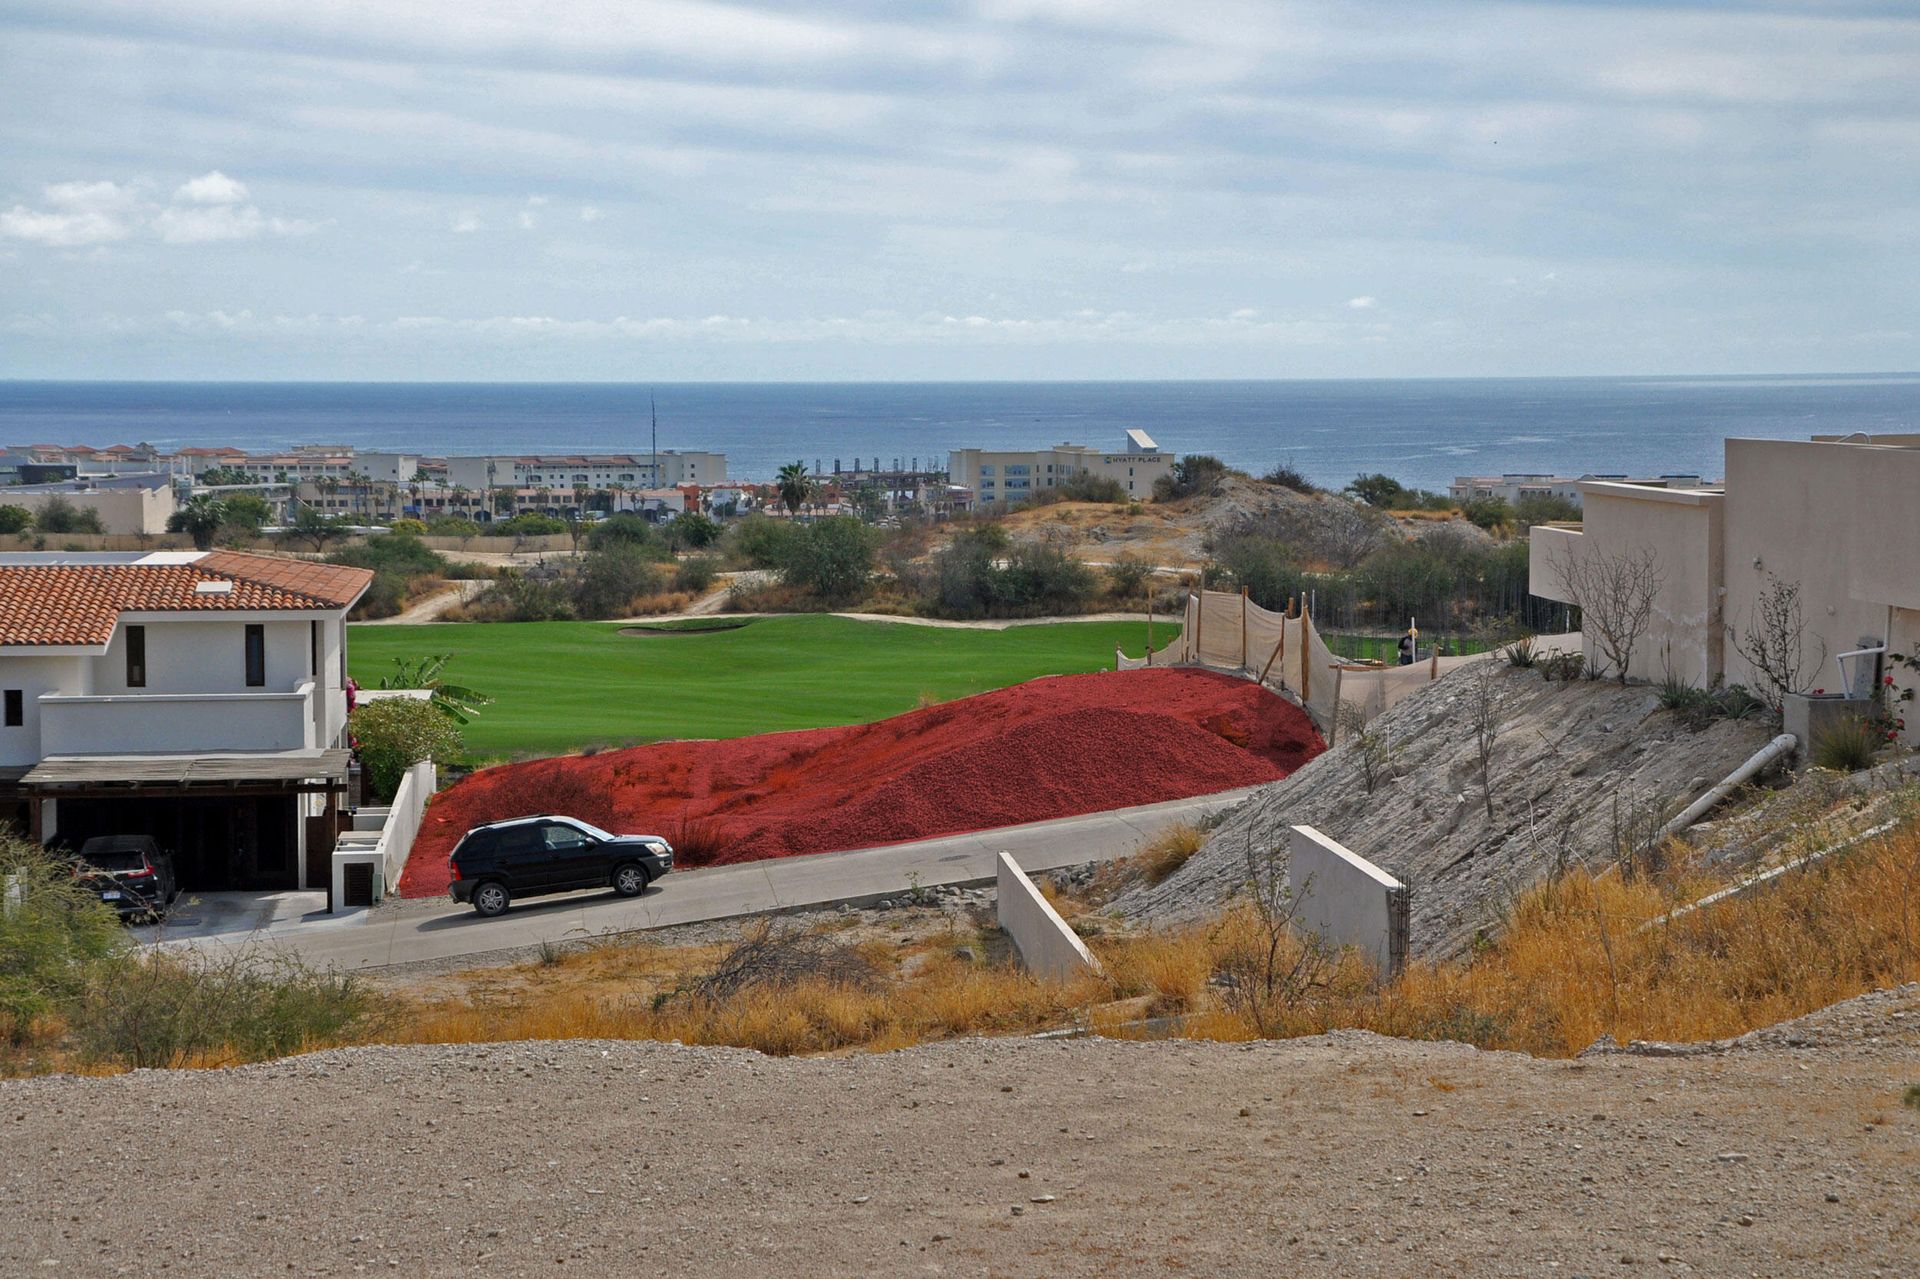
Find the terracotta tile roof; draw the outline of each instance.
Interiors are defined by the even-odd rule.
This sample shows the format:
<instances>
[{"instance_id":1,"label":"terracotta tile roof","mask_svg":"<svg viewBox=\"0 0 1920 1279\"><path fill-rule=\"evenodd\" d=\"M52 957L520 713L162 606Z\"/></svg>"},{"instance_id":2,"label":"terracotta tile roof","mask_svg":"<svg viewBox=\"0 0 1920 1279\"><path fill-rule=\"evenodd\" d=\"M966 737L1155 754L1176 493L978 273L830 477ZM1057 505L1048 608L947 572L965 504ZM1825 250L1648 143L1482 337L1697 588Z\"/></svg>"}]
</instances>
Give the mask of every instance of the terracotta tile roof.
<instances>
[{"instance_id":1,"label":"terracotta tile roof","mask_svg":"<svg viewBox=\"0 0 1920 1279\"><path fill-rule=\"evenodd\" d=\"M218 551L190 563L149 563L0 565L0 645L102 645L109 642L122 612L211 612L333 609L346 607L372 579L369 570ZM232 582L231 589L213 594L199 590L201 583Z\"/></svg>"}]
</instances>

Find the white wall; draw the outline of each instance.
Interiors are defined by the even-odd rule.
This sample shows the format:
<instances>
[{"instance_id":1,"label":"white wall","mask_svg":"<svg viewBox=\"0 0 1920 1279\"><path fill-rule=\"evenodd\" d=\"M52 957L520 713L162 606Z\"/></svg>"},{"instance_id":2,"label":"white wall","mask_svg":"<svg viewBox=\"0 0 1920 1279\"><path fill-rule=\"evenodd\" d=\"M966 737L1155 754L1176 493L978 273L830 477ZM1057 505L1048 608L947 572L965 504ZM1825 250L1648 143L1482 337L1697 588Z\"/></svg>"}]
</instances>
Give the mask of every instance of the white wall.
<instances>
[{"instance_id":1,"label":"white wall","mask_svg":"<svg viewBox=\"0 0 1920 1279\"><path fill-rule=\"evenodd\" d=\"M0 656L0 689L19 689L23 695L23 725L16 727L0 727L0 766L28 766L38 763L42 756L40 747L42 730L40 696L49 693L81 695L87 692L88 657L77 656Z\"/></svg>"},{"instance_id":2,"label":"white wall","mask_svg":"<svg viewBox=\"0 0 1920 1279\"><path fill-rule=\"evenodd\" d=\"M1404 962L1407 951L1405 886L1389 874L1308 826L1293 826L1289 842L1289 882L1296 922L1303 933L1317 935L1333 950L1351 947L1368 957L1383 976L1392 976Z\"/></svg>"},{"instance_id":3,"label":"white wall","mask_svg":"<svg viewBox=\"0 0 1920 1279\"><path fill-rule=\"evenodd\" d=\"M39 748L43 756L139 753L180 753L301 750L317 745L308 692L261 694L164 694L68 697L51 693L40 701Z\"/></svg>"},{"instance_id":4,"label":"white wall","mask_svg":"<svg viewBox=\"0 0 1920 1279\"><path fill-rule=\"evenodd\" d=\"M1100 965L1082 941L1062 919L1008 853L1003 851L996 859L997 910L999 926L1012 938L1026 967L1043 978L1066 980L1088 973L1099 973Z\"/></svg>"},{"instance_id":5,"label":"white wall","mask_svg":"<svg viewBox=\"0 0 1920 1279\"><path fill-rule=\"evenodd\" d=\"M132 692L160 693L216 693L287 692L310 677L309 618L262 620L266 644L266 684L251 690L245 681L245 624L240 615L203 620L154 615L124 614L104 657L93 659L93 692L101 695ZM143 625L146 630L146 684L144 689L129 689L126 683L126 637L128 625Z\"/></svg>"}]
</instances>

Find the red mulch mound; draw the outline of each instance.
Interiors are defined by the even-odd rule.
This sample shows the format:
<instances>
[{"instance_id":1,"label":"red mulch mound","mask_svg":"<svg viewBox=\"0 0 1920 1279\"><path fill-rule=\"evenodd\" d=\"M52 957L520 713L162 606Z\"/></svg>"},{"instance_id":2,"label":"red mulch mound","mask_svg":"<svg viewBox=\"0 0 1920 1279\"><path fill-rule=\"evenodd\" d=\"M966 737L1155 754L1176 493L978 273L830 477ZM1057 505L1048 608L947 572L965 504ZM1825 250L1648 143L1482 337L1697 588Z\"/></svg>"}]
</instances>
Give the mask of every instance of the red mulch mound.
<instances>
[{"instance_id":1,"label":"red mulch mound","mask_svg":"<svg viewBox=\"0 0 1920 1279\"><path fill-rule=\"evenodd\" d=\"M1325 748L1304 711L1248 681L1212 672L1166 669L1045 678L868 724L713 741L674 741L587 756L570 756L480 770L435 797L400 882L404 897L432 896L447 891L447 855L466 829L483 822L541 813L566 813L615 831L660 833L674 843L680 864L717 864L890 844L1206 794L1283 778Z\"/></svg>"}]
</instances>

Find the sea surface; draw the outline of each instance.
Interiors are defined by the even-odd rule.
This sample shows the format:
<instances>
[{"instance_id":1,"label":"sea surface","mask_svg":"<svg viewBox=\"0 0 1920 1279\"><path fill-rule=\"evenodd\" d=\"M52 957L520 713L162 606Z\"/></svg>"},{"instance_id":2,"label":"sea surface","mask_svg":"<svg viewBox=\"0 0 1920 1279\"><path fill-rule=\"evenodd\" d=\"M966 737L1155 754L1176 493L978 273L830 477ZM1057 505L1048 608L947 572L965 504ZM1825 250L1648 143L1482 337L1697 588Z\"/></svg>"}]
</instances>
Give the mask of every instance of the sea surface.
<instances>
[{"instance_id":1,"label":"sea surface","mask_svg":"<svg viewBox=\"0 0 1920 1279\"><path fill-rule=\"evenodd\" d=\"M643 452L649 448L650 404L657 409L659 446L724 451L733 479L770 478L780 465L926 464L959 447L1032 448L1065 441L1118 449L1126 428L1143 428L1168 452L1211 453L1256 473L1289 461L1317 482L1338 486L1363 472L1385 472L1412 486L1441 490L1457 474L1533 472L1721 475L1723 436L1802 438L1815 433L1920 431L1920 373L1753 377L1300 381L834 383L256 383L0 381L0 443L229 445L260 452L317 442L429 454L556 451Z\"/></svg>"}]
</instances>

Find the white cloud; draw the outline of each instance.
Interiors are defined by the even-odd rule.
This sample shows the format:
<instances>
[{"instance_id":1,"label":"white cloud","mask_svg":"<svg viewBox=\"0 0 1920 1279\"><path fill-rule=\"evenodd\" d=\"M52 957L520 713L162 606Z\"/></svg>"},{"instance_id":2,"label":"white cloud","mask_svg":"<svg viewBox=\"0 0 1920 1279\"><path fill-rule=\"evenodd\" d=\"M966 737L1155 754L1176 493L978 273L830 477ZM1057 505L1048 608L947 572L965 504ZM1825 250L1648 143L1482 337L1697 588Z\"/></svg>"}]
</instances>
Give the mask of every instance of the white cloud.
<instances>
[{"instance_id":1,"label":"white cloud","mask_svg":"<svg viewBox=\"0 0 1920 1279\"><path fill-rule=\"evenodd\" d=\"M1349 299L1346 304L1349 309L1358 310L1367 310L1374 309L1377 305L1377 299L1371 296L1362 295Z\"/></svg>"},{"instance_id":2,"label":"white cloud","mask_svg":"<svg viewBox=\"0 0 1920 1279\"><path fill-rule=\"evenodd\" d=\"M532 210L521 210L517 217L518 224L522 229L530 230L536 227L538 220L537 216Z\"/></svg>"},{"instance_id":3,"label":"white cloud","mask_svg":"<svg viewBox=\"0 0 1920 1279\"><path fill-rule=\"evenodd\" d=\"M469 212L457 214L450 225L451 232L455 234L471 234L480 231L483 227L482 221L476 214Z\"/></svg>"},{"instance_id":4,"label":"white cloud","mask_svg":"<svg viewBox=\"0 0 1920 1279\"><path fill-rule=\"evenodd\" d=\"M248 187L216 170L189 180L175 191L173 199L177 202L199 205L221 206L241 204L248 199Z\"/></svg>"},{"instance_id":5,"label":"white cloud","mask_svg":"<svg viewBox=\"0 0 1920 1279\"><path fill-rule=\"evenodd\" d=\"M585 205L579 211L579 217L582 222L591 223L600 221L606 216L603 210L593 205Z\"/></svg>"},{"instance_id":6,"label":"white cloud","mask_svg":"<svg viewBox=\"0 0 1920 1279\"><path fill-rule=\"evenodd\" d=\"M152 182L77 181L51 184L42 189L44 209L17 205L0 215L0 235L55 248L92 247L149 236L167 244L194 244L250 239L265 235L299 235L317 229L314 222L270 216L248 202L246 185L215 170L182 183L166 203L151 196Z\"/></svg>"},{"instance_id":7,"label":"white cloud","mask_svg":"<svg viewBox=\"0 0 1920 1279\"><path fill-rule=\"evenodd\" d=\"M43 187L43 199L51 208L35 210L19 204L0 215L0 235L55 248L79 248L115 242L128 238L134 230L138 198L132 188L110 181L56 183Z\"/></svg>"}]
</instances>

